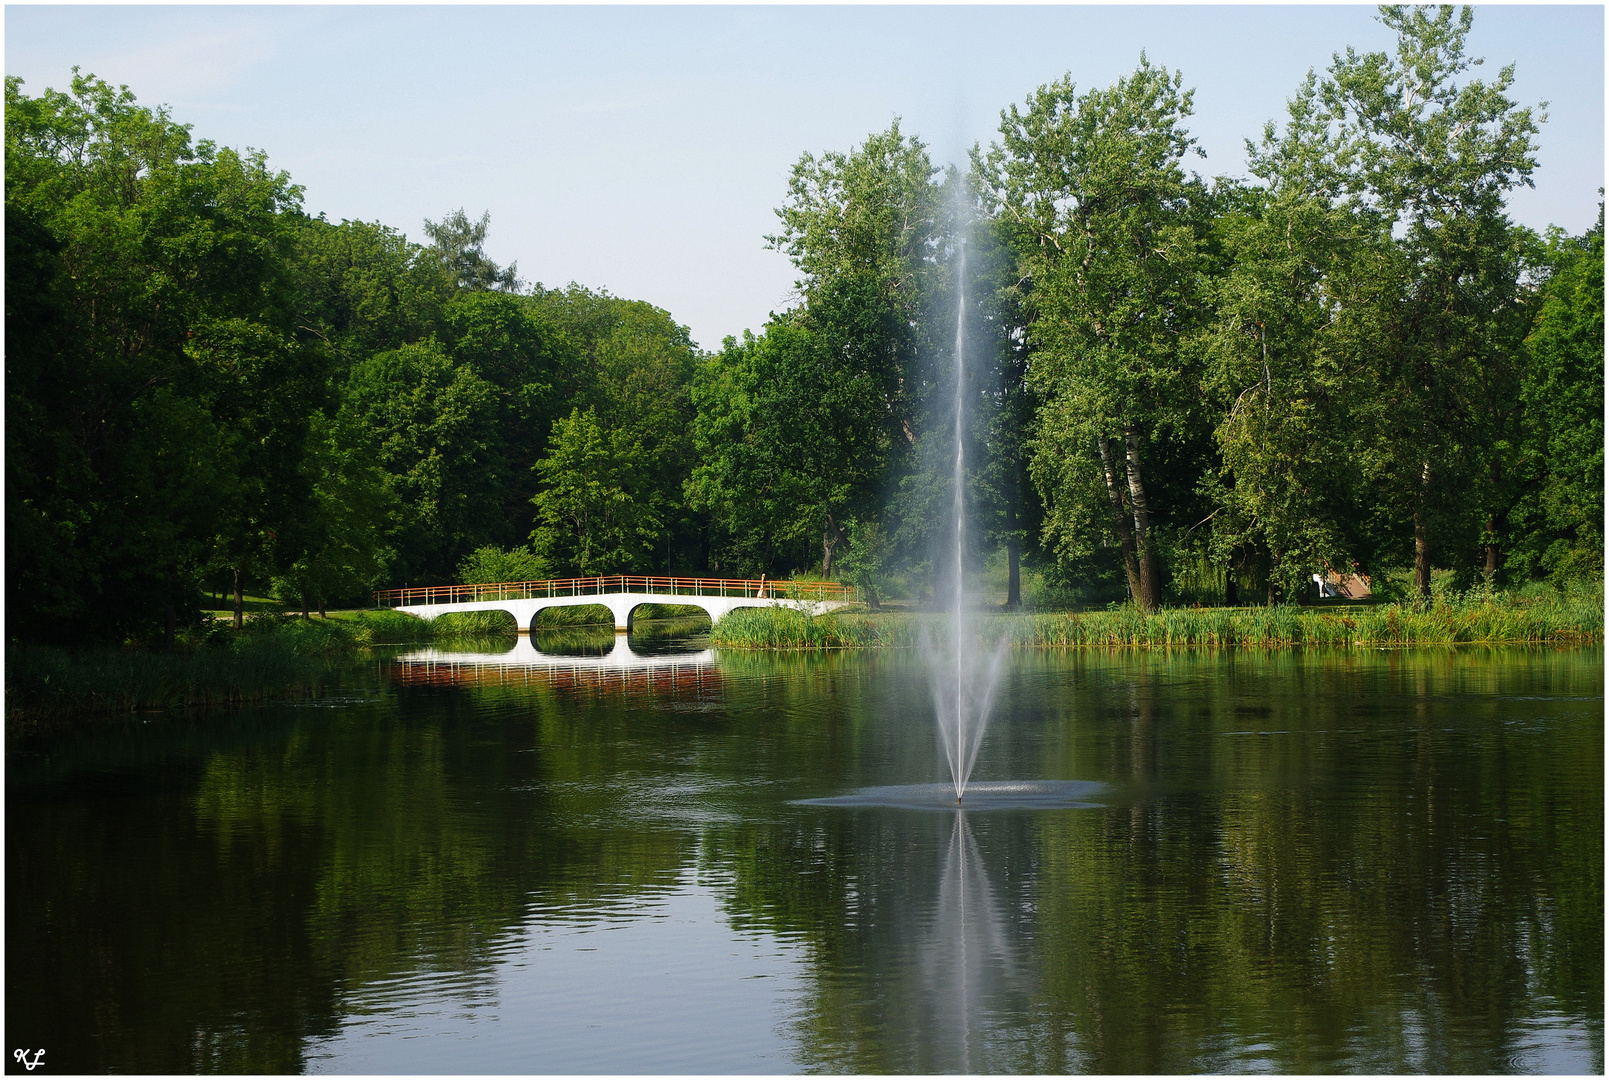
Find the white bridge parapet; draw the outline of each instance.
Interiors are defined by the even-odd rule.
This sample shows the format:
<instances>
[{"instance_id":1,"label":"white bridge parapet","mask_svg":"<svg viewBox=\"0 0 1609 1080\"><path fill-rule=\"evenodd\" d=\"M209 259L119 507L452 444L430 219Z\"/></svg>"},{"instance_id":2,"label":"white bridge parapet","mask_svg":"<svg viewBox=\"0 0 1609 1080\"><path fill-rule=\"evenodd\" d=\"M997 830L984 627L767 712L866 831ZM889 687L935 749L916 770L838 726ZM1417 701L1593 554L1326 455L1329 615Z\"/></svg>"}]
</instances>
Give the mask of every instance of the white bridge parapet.
<instances>
[{"instance_id":1,"label":"white bridge parapet","mask_svg":"<svg viewBox=\"0 0 1609 1080\"><path fill-rule=\"evenodd\" d=\"M617 634L628 631L634 610L644 604L671 604L703 608L714 624L737 607L788 607L814 616L857 602L855 588L831 582L769 582L765 579L715 579L636 575L617 575L601 577L474 585L461 585L376 591L376 606L407 612L428 620L449 612L502 610L511 613L521 634L529 632L539 612L550 607L600 605L610 609Z\"/></svg>"}]
</instances>

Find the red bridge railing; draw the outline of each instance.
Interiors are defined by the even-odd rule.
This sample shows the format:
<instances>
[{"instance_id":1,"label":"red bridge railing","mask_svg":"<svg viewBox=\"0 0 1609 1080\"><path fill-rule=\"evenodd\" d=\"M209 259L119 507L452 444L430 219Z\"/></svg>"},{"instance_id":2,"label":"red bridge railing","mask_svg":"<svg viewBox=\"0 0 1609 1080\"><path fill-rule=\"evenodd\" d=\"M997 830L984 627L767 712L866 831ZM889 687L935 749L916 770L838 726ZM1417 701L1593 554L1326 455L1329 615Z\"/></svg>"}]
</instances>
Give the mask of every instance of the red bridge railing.
<instances>
[{"instance_id":1,"label":"red bridge railing","mask_svg":"<svg viewBox=\"0 0 1609 1080\"><path fill-rule=\"evenodd\" d=\"M640 575L612 575L608 576L505 583L422 587L374 591L376 607L392 607L616 594L626 592L670 596L748 597L805 600L855 601L858 597L856 587L833 582L799 581L771 581L764 579L725 579Z\"/></svg>"}]
</instances>

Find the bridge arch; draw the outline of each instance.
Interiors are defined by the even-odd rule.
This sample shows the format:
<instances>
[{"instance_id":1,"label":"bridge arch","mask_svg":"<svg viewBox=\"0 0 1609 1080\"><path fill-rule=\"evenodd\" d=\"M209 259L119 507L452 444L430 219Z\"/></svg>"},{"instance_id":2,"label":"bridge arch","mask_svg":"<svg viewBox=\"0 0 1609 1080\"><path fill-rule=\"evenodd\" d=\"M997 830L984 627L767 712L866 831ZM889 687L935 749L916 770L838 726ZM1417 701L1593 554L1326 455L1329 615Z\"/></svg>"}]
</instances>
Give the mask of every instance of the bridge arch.
<instances>
[{"instance_id":1,"label":"bridge arch","mask_svg":"<svg viewBox=\"0 0 1609 1080\"><path fill-rule=\"evenodd\" d=\"M535 607L521 624L521 633L563 629L568 626L595 626L601 623L612 624L617 621L616 614L610 605L601 601L588 604L564 605L546 605ZM593 609L586 621L563 621L543 622L543 614L563 607L573 611L581 612Z\"/></svg>"}]
</instances>

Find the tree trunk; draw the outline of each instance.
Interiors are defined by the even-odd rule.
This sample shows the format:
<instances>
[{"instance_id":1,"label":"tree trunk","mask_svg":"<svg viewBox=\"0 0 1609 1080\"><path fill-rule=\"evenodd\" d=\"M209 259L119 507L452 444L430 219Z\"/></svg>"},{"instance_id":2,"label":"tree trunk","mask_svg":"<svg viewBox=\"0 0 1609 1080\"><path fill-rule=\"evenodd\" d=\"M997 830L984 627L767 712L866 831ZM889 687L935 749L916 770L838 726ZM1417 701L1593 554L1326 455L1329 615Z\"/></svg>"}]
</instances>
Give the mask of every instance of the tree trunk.
<instances>
[{"instance_id":1,"label":"tree trunk","mask_svg":"<svg viewBox=\"0 0 1609 1080\"><path fill-rule=\"evenodd\" d=\"M842 530L838 527L830 513L825 518L823 533L823 555L822 572L823 578L831 579L832 565L836 547L842 535Z\"/></svg>"},{"instance_id":2,"label":"tree trunk","mask_svg":"<svg viewBox=\"0 0 1609 1080\"><path fill-rule=\"evenodd\" d=\"M1413 515L1415 546L1414 589L1420 601L1428 601L1431 596L1431 558L1427 524L1426 505L1431 475L1430 465L1427 461L1423 466L1421 487L1415 498Z\"/></svg>"},{"instance_id":3,"label":"tree trunk","mask_svg":"<svg viewBox=\"0 0 1609 1080\"><path fill-rule=\"evenodd\" d=\"M1125 427L1128 478L1135 525L1135 540L1139 562L1142 606L1148 611L1155 611L1160 605L1160 582L1153 540L1150 533L1148 507L1141 474L1137 436L1132 427Z\"/></svg>"},{"instance_id":4,"label":"tree trunk","mask_svg":"<svg viewBox=\"0 0 1609 1080\"><path fill-rule=\"evenodd\" d=\"M178 577L176 567L170 567L169 587L164 605L164 645L166 650L171 651L175 648L176 642L177 616L176 607L178 584Z\"/></svg>"},{"instance_id":5,"label":"tree trunk","mask_svg":"<svg viewBox=\"0 0 1609 1080\"><path fill-rule=\"evenodd\" d=\"M1233 565L1226 568L1225 602L1226 606L1238 606L1238 583L1235 569Z\"/></svg>"},{"instance_id":6,"label":"tree trunk","mask_svg":"<svg viewBox=\"0 0 1609 1080\"><path fill-rule=\"evenodd\" d=\"M1497 522L1495 514L1489 514L1485 524L1486 541L1485 545L1485 574L1487 582L1495 582L1499 561L1499 554L1497 542Z\"/></svg>"},{"instance_id":7,"label":"tree trunk","mask_svg":"<svg viewBox=\"0 0 1609 1080\"><path fill-rule=\"evenodd\" d=\"M1007 610L1018 610L1022 607L1020 579L1020 557L1018 541L1013 537L1008 539L1006 543L1008 560L1008 594L1005 606Z\"/></svg>"},{"instance_id":8,"label":"tree trunk","mask_svg":"<svg viewBox=\"0 0 1609 1080\"><path fill-rule=\"evenodd\" d=\"M1107 489L1113 512L1114 525L1119 537L1131 599L1138 603L1141 599L1140 576L1131 523L1125 509L1121 485L1118 480L1107 440L1104 436L1098 436L1096 440L1102 462Z\"/></svg>"},{"instance_id":9,"label":"tree trunk","mask_svg":"<svg viewBox=\"0 0 1609 1080\"><path fill-rule=\"evenodd\" d=\"M1414 514L1415 555L1414 578L1414 590L1418 598L1423 601L1429 601L1431 594L1430 549L1422 504L1416 504Z\"/></svg>"},{"instance_id":10,"label":"tree trunk","mask_svg":"<svg viewBox=\"0 0 1609 1080\"><path fill-rule=\"evenodd\" d=\"M234 570L234 628L237 632L243 629L243 588L242 575L240 570L237 566Z\"/></svg>"},{"instance_id":11,"label":"tree trunk","mask_svg":"<svg viewBox=\"0 0 1609 1080\"><path fill-rule=\"evenodd\" d=\"M321 592L317 597L317 611L321 618L328 619L326 608L326 600Z\"/></svg>"},{"instance_id":12,"label":"tree trunk","mask_svg":"<svg viewBox=\"0 0 1609 1080\"><path fill-rule=\"evenodd\" d=\"M1005 610L1018 610L1021 606L1019 545L1016 535L1016 519L1014 497L1008 497L1006 508L1006 547L1008 562L1008 594L1005 604Z\"/></svg>"}]
</instances>

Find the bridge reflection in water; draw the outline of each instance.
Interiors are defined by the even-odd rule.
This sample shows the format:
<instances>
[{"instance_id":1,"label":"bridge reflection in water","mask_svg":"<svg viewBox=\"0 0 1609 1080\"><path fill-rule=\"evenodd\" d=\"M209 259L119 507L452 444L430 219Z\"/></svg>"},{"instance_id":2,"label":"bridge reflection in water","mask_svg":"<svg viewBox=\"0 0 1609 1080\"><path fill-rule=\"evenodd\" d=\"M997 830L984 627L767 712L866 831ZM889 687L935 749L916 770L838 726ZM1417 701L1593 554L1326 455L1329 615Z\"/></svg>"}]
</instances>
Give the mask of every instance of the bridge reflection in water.
<instances>
[{"instance_id":1,"label":"bridge reflection in water","mask_svg":"<svg viewBox=\"0 0 1609 1080\"><path fill-rule=\"evenodd\" d=\"M723 683L711 649L667 654L643 654L632 649L626 636L615 636L611 649L600 655L567 655L542 652L529 637L520 636L511 650L497 653L459 652L427 647L395 658L386 666L387 677L406 685L453 686L499 685L504 686L543 686L566 691L604 695L663 694L705 702L720 695Z\"/></svg>"}]
</instances>

